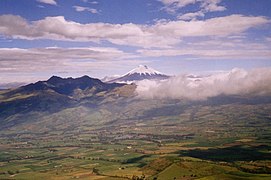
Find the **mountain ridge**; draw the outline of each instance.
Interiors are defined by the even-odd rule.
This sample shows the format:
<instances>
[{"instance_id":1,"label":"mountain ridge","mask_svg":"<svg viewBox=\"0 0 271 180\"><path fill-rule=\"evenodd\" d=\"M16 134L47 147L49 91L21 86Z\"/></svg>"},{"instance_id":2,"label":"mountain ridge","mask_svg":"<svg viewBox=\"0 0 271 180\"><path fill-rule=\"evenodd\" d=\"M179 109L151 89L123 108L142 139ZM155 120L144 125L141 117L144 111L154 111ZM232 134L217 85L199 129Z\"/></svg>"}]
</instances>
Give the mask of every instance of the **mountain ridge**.
<instances>
[{"instance_id":1,"label":"mountain ridge","mask_svg":"<svg viewBox=\"0 0 271 180\"><path fill-rule=\"evenodd\" d=\"M110 96L111 98L115 98L121 96L125 97L132 96L136 87L126 87L126 84L110 83L105 83L98 79L92 78L88 76L84 76L77 78L62 78L57 76L53 76L45 81L39 81L35 83L31 83L27 85L14 89L10 90L0 91L0 121L4 127L8 127L14 124L14 122L21 121L18 117L25 114L33 112L48 113L54 113L60 111L64 109L78 106L83 105L92 106L96 106ZM9 121L9 119L14 117L15 121ZM6 124L4 123L6 120Z\"/></svg>"},{"instance_id":2,"label":"mountain ridge","mask_svg":"<svg viewBox=\"0 0 271 180\"><path fill-rule=\"evenodd\" d=\"M9 91L9 94L16 93L26 93L35 91L46 90L52 90L60 94L68 95L72 95L73 91L77 89L86 90L86 89L96 87L97 91L112 89L116 87L120 87L124 85L125 84L111 83L105 83L98 79L89 77L90 76L85 75L84 76L76 78L69 77L67 78L62 78L57 76L53 76L51 77L46 81L39 81L35 83L31 83Z\"/></svg>"}]
</instances>

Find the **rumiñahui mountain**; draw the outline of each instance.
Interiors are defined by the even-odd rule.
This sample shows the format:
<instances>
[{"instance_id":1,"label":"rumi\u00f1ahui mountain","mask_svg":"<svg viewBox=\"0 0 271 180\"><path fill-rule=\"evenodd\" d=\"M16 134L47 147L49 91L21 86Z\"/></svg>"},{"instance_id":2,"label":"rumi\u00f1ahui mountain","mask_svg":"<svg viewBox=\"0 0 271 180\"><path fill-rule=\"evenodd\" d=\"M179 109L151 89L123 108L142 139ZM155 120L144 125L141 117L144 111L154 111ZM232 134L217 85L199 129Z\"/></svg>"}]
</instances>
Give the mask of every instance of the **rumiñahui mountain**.
<instances>
[{"instance_id":1,"label":"rumi\u00f1ahui mountain","mask_svg":"<svg viewBox=\"0 0 271 180\"><path fill-rule=\"evenodd\" d=\"M127 85L123 84L113 83L105 83L98 79L87 77L89 76L84 76L77 78L64 78L53 76L46 81L40 81L23 86L15 89L5 90L0 90L0 119L1 123L0 128L13 126L20 124L23 119L21 116L27 115L28 113L36 112L45 113L54 113L62 110L66 108L74 107L80 105L89 106L93 107L98 105L104 99L108 96L115 96L119 97L128 94L132 94L135 88L126 90ZM8 120L12 117L15 120L13 121ZM6 118L8 121L8 123L4 123ZM27 116L29 117L32 115Z\"/></svg>"},{"instance_id":2,"label":"rumi\u00f1ahui mountain","mask_svg":"<svg viewBox=\"0 0 271 180\"><path fill-rule=\"evenodd\" d=\"M145 65L139 65L139 66L133 69L127 73L122 76L108 81L110 83L116 82L121 83L132 83L137 81L146 80L144 79L153 80L159 80L168 79L170 76L164 74L156 70Z\"/></svg>"},{"instance_id":3,"label":"rumi\u00f1ahui mountain","mask_svg":"<svg viewBox=\"0 0 271 180\"><path fill-rule=\"evenodd\" d=\"M77 78L70 78L72 77L67 78L63 78L56 76L52 76L51 78L46 81L40 81L36 83L27 85L16 90L19 91L24 91L45 90L52 90L60 94L68 95L72 95L75 91L76 90L84 90L94 88L96 93L97 92L101 92L100 91L113 89L113 88L122 86L121 84L113 83L105 83L98 79L92 78L88 76L84 76Z\"/></svg>"}]
</instances>

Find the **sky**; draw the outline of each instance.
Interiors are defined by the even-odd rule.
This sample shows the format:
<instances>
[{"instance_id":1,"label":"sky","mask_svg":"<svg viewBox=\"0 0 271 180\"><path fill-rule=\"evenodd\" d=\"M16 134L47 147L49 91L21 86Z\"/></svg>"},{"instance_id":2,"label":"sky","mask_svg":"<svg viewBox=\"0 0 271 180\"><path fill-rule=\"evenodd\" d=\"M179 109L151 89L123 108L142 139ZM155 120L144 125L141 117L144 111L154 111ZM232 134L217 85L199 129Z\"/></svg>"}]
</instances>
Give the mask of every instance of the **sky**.
<instances>
[{"instance_id":1,"label":"sky","mask_svg":"<svg viewBox=\"0 0 271 180\"><path fill-rule=\"evenodd\" d=\"M252 69L254 68L271 67L271 0L265 0L125 0L0 0L0 83L29 82L48 79L51 75L57 75L63 77L76 77L87 75L100 78L117 74L122 75L142 63L166 74L175 75L186 73L196 74L228 71L234 68Z\"/></svg>"}]
</instances>

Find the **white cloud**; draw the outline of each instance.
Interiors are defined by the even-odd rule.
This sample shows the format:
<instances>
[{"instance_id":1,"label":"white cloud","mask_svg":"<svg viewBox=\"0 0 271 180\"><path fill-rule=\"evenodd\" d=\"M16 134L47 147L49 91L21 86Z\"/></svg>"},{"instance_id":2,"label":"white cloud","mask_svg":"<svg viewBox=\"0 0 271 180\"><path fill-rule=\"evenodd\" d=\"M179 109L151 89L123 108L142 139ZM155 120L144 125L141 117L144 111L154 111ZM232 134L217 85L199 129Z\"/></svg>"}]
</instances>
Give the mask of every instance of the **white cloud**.
<instances>
[{"instance_id":1,"label":"white cloud","mask_svg":"<svg viewBox=\"0 0 271 180\"><path fill-rule=\"evenodd\" d=\"M98 2L96 1L92 1L88 3L92 4L98 4Z\"/></svg>"},{"instance_id":2,"label":"white cloud","mask_svg":"<svg viewBox=\"0 0 271 180\"><path fill-rule=\"evenodd\" d=\"M198 42L188 43L183 46L174 48L162 49L141 49L137 51L144 57L166 57L187 56L200 59L253 59L257 60L262 59L271 59L271 49L269 44L259 43L247 42L243 40L238 39L234 39L220 38L222 39L207 40Z\"/></svg>"},{"instance_id":3,"label":"white cloud","mask_svg":"<svg viewBox=\"0 0 271 180\"><path fill-rule=\"evenodd\" d=\"M222 1L223 0L158 0L161 2L166 6L162 9L165 9L168 13L172 13L175 14L178 10L190 5L198 3L200 4L200 9L196 12L191 12L183 14L179 14L178 17L178 19L187 20L194 20L198 17L204 17L205 14L209 12L224 11L226 10L226 7L219 5Z\"/></svg>"},{"instance_id":4,"label":"white cloud","mask_svg":"<svg viewBox=\"0 0 271 180\"><path fill-rule=\"evenodd\" d=\"M140 98L164 98L177 99L200 100L204 100L208 98L217 96L222 95L242 95L253 96L262 95L271 96L271 68L263 68L261 69L256 69L248 71L241 69L234 69L227 73L221 73L212 75L208 77L201 78L196 81L185 76L181 76L173 77L168 80L159 82L147 80L139 82L136 90Z\"/></svg>"},{"instance_id":5,"label":"white cloud","mask_svg":"<svg viewBox=\"0 0 271 180\"><path fill-rule=\"evenodd\" d=\"M42 5L37 5L37 7L42 8L46 8Z\"/></svg>"},{"instance_id":6,"label":"white cloud","mask_svg":"<svg viewBox=\"0 0 271 180\"><path fill-rule=\"evenodd\" d=\"M203 17L206 15L201 11L197 11L199 12L189 13L183 14L178 16L177 18L181 20L196 20L197 17Z\"/></svg>"},{"instance_id":7,"label":"white cloud","mask_svg":"<svg viewBox=\"0 0 271 180\"><path fill-rule=\"evenodd\" d=\"M52 5L57 5L57 4L56 0L36 0L39 2Z\"/></svg>"},{"instance_id":8,"label":"white cloud","mask_svg":"<svg viewBox=\"0 0 271 180\"><path fill-rule=\"evenodd\" d=\"M162 3L168 6L175 5L173 6L180 7L178 8L184 7L188 5L193 4L197 2L197 0L160 0Z\"/></svg>"},{"instance_id":9,"label":"white cloud","mask_svg":"<svg viewBox=\"0 0 271 180\"><path fill-rule=\"evenodd\" d=\"M203 1L202 2L201 7L203 8L205 12L212 12L221 11L225 11L226 9L226 7L222 6L219 5L219 2L220 4L222 0L205 0Z\"/></svg>"},{"instance_id":10,"label":"white cloud","mask_svg":"<svg viewBox=\"0 0 271 180\"><path fill-rule=\"evenodd\" d=\"M207 36L226 36L235 34L239 34L244 32L250 28L260 26L258 25L266 24L270 22L267 18L261 17L257 17L238 15L229 15L231 16L219 17L210 19L203 21L171 21L163 23L156 24L154 27L158 33L165 34L171 34L178 37L186 37Z\"/></svg>"},{"instance_id":11,"label":"white cloud","mask_svg":"<svg viewBox=\"0 0 271 180\"><path fill-rule=\"evenodd\" d=\"M89 3L95 5L100 3L96 1L84 0L80 0L85 3Z\"/></svg>"},{"instance_id":12,"label":"white cloud","mask_svg":"<svg viewBox=\"0 0 271 180\"><path fill-rule=\"evenodd\" d=\"M87 11L93 13L91 14L96 14L100 12L96 9L87 7L77 6L73 6L74 9L79 12Z\"/></svg>"},{"instance_id":13,"label":"white cloud","mask_svg":"<svg viewBox=\"0 0 271 180\"><path fill-rule=\"evenodd\" d=\"M122 69L124 65L137 65L139 60L135 60L136 56L126 53L116 48L100 47L78 48L69 48L49 47L47 48L33 48L29 49L11 48L0 48L0 79L1 83L15 82L28 82L33 81L33 77L36 80L40 80L40 78L48 78L48 74L51 75L55 75L62 72L67 72L67 74L77 74L81 75L83 74L93 72L103 73L103 75L110 70L115 67L121 65ZM120 69L119 67L115 69Z\"/></svg>"},{"instance_id":14,"label":"white cloud","mask_svg":"<svg viewBox=\"0 0 271 180\"><path fill-rule=\"evenodd\" d=\"M121 59L124 57L129 57L128 54L127 54L122 51L115 48L101 47L78 48L66 48L52 47L48 47L46 48L34 48L30 49L10 48L0 48L0 62L13 61L27 60L31 61L38 60L35 58L37 58L41 61L45 61L50 60L55 61L60 60L58 61L65 60L104 60Z\"/></svg>"},{"instance_id":15,"label":"white cloud","mask_svg":"<svg viewBox=\"0 0 271 180\"><path fill-rule=\"evenodd\" d=\"M164 8L167 12L171 13L175 13L177 9L182 8L191 4L194 4L198 1L196 0L158 0L161 2L165 5L165 8Z\"/></svg>"},{"instance_id":16,"label":"white cloud","mask_svg":"<svg viewBox=\"0 0 271 180\"><path fill-rule=\"evenodd\" d=\"M265 17L258 16L258 17L240 15L239 14L214 18L203 21L184 21L180 20L176 21L159 21L153 25L143 25L130 23L124 24L94 23L82 24L72 21L66 20L63 16L49 17L36 21L28 22L20 16L8 15L4 15L0 16L0 34L9 37L23 39L47 39L73 41L87 41L98 42L102 40L106 40L114 44L136 46L147 48L154 47L160 47L167 48L182 42L182 38L187 37L222 36L227 36L238 35L247 31L248 29L270 23L270 20Z\"/></svg>"}]
</instances>

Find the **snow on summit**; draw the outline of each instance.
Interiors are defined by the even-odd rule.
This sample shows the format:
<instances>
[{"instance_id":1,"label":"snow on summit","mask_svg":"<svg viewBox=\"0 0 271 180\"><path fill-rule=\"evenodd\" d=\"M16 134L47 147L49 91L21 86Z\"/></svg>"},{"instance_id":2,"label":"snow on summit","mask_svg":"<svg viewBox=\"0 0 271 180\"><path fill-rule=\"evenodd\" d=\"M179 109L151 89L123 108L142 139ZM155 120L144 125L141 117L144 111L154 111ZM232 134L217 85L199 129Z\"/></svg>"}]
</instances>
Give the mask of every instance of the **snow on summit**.
<instances>
[{"instance_id":1,"label":"snow on summit","mask_svg":"<svg viewBox=\"0 0 271 180\"><path fill-rule=\"evenodd\" d=\"M134 83L134 82L143 80L147 79L160 80L169 78L169 76L163 74L158 71L154 70L154 69L149 67L145 65L139 65L139 66L120 77L109 81L107 82L111 82L128 83Z\"/></svg>"},{"instance_id":2,"label":"snow on summit","mask_svg":"<svg viewBox=\"0 0 271 180\"><path fill-rule=\"evenodd\" d=\"M161 74L163 73L160 73L160 72L153 69L154 68L149 68L148 66L144 65L139 65L138 67L128 72L126 75L129 75L137 73L141 75L141 74L148 75L146 74L150 75Z\"/></svg>"}]
</instances>

